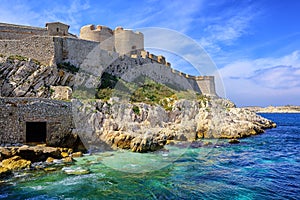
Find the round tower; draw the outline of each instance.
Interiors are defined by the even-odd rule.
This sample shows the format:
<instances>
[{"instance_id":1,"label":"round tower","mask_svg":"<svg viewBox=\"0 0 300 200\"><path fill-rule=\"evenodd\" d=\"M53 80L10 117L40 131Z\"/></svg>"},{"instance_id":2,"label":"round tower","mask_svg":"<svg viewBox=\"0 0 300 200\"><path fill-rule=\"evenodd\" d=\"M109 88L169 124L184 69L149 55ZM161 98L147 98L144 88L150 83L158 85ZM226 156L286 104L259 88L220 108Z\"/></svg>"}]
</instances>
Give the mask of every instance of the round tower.
<instances>
[{"instance_id":1,"label":"round tower","mask_svg":"<svg viewBox=\"0 0 300 200\"><path fill-rule=\"evenodd\" d=\"M138 32L134 32L131 30L125 30L121 27L117 27L114 32L115 48L116 52L122 55L127 54L125 55L129 55L138 54L138 56L143 49L144 51L144 37L142 33Z\"/></svg>"},{"instance_id":2,"label":"round tower","mask_svg":"<svg viewBox=\"0 0 300 200\"><path fill-rule=\"evenodd\" d=\"M86 40L94 41L96 42L100 42L100 47L106 50L110 51L114 51L114 43L113 30L108 27L100 25L97 25L96 27L93 25L85 25L87 26L83 26L80 30L80 38Z\"/></svg>"}]
</instances>

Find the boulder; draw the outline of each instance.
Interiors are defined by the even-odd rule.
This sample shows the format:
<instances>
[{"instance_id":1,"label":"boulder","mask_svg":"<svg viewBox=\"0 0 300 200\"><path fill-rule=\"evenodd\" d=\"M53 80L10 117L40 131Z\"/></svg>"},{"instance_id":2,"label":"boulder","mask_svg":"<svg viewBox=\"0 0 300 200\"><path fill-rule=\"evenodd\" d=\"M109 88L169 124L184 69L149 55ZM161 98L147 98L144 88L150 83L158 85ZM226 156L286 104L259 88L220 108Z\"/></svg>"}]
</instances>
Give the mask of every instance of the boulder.
<instances>
[{"instance_id":1,"label":"boulder","mask_svg":"<svg viewBox=\"0 0 300 200\"><path fill-rule=\"evenodd\" d=\"M7 158L11 157L13 154L10 150L4 147L0 147L0 161Z\"/></svg>"},{"instance_id":2,"label":"boulder","mask_svg":"<svg viewBox=\"0 0 300 200\"><path fill-rule=\"evenodd\" d=\"M45 162L49 163L53 163L53 162L55 159L51 157L48 157Z\"/></svg>"},{"instance_id":3,"label":"boulder","mask_svg":"<svg viewBox=\"0 0 300 200\"><path fill-rule=\"evenodd\" d=\"M241 142L237 139L231 139L227 142L231 144L237 144Z\"/></svg>"},{"instance_id":4,"label":"boulder","mask_svg":"<svg viewBox=\"0 0 300 200\"><path fill-rule=\"evenodd\" d=\"M82 152L76 152L72 153L71 157L82 157L83 156Z\"/></svg>"},{"instance_id":5,"label":"boulder","mask_svg":"<svg viewBox=\"0 0 300 200\"><path fill-rule=\"evenodd\" d=\"M61 160L65 163L69 163L74 162L73 158L71 157L66 157Z\"/></svg>"},{"instance_id":6,"label":"boulder","mask_svg":"<svg viewBox=\"0 0 300 200\"><path fill-rule=\"evenodd\" d=\"M64 158L69 156L70 155L66 152L61 152L61 156Z\"/></svg>"},{"instance_id":7,"label":"boulder","mask_svg":"<svg viewBox=\"0 0 300 200\"><path fill-rule=\"evenodd\" d=\"M72 98L72 89L70 87L66 86L51 86L50 89L51 97L52 99L61 100L71 100Z\"/></svg>"},{"instance_id":8,"label":"boulder","mask_svg":"<svg viewBox=\"0 0 300 200\"><path fill-rule=\"evenodd\" d=\"M20 156L25 159L29 160L33 162L45 161L48 157L52 157L58 159L62 158L59 148L50 147L36 146L28 146L24 145L18 149L16 154L19 156Z\"/></svg>"},{"instance_id":9,"label":"boulder","mask_svg":"<svg viewBox=\"0 0 300 200\"><path fill-rule=\"evenodd\" d=\"M9 158L2 161L1 164L2 167L10 170L19 170L27 168L30 168L31 165L31 161L23 159L22 158L18 156L14 156L14 157Z\"/></svg>"},{"instance_id":10,"label":"boulder","mask_svg":"<svg viewBox=\"0 0 300 200\"><path fill-rule=\"evenodd\" d=\"M0 177L1 179L9 176L12 175L12 171L7 168L1 167L0 168Z\"/></svg>"}]
</instances>

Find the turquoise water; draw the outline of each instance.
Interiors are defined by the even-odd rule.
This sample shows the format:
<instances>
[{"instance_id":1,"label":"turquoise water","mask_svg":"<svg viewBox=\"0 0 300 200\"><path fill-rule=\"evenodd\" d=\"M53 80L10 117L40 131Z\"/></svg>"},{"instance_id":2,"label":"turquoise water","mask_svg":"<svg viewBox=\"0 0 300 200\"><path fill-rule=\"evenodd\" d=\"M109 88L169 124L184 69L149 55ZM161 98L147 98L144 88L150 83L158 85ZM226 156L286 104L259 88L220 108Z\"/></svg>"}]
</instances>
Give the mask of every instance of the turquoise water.
<instances>
[{"instance_id":1,"label":"turquoise water","mask_svg":"<svg viewBox=\"0 0 300 200\"><path fill-rule=\"evenodd\" d=\"M76 164L69 166L58 166L59 170L51 172L37 171L31 171L19 173L13 178L3 181L0 185L0 199L135 199L300 199L300 114L262 114L266 117L276 122L279 128L268 130L264 134L241 140L241 144L229 145L226 140L211 140L212 144L196 148L202 142L196 143L189 147L185 144L181 144L167 147L166 150L153 153L140 154L124 151L100 153L76 159ZM89 172L88 174L74 175L67 174L67 172Z\"/></svg>"}]
</instances>

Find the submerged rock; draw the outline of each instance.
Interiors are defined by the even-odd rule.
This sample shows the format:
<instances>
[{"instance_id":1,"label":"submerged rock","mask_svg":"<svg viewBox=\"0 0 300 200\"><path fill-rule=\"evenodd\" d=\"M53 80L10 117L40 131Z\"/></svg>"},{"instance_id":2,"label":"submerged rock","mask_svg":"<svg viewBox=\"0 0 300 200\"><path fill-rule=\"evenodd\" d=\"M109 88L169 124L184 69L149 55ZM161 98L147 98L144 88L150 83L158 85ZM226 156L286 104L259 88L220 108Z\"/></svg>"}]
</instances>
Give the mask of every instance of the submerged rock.
<instances>
[{"instance_id":1,"label":"submerged rock","mask_svg":"<svg viewBox=\"0 0 300 200\"><path fill-rule=\"evenodd\" d=\"M241 142L237 139L231 139L227 142L231 144L237 144Z\"/></svg>"},{"instance_id":2,"label":"submerged rock","mask_svg":"<svg viewBox=\"0 0 300 200\"><path fill-rule=\"evenodd\" d=\"M67 174L72 175L80 175L89 174L90 172L89 170L80 168L81 167L73 168L69 167L65 167L61 169Z\"/></svg>"}]
</instances>

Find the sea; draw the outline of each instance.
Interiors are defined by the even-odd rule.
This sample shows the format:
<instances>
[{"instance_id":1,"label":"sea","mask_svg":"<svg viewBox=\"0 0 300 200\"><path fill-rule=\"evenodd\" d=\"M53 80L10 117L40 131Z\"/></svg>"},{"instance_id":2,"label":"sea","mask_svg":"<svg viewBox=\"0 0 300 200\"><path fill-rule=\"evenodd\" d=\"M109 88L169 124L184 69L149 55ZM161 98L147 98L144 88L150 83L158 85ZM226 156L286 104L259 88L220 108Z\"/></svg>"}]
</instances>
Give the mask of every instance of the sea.
<instances>
[{"instance_id":1,"label":"sea","mask_svg":"<svg viewBox=\"0 0 300 200\"><path fill-rule=\"evenodd\" d=\"M229 144L227 140L203 140L191 144L183 142L167 146L163 150L151 153L134 153L123 150L118 151L98 152L76 159L75 163L67 166L57 162L52 170L37 170L15 172L14 176L0 181L0 199L143 199L238 199L248 200L257 199L261 200L266 199L300 199L300 114L261 114L262 116L272 120L277 123L277 128L266 130L265 133L240 140L240 144Z\"/></svg>"}]
</instances>

